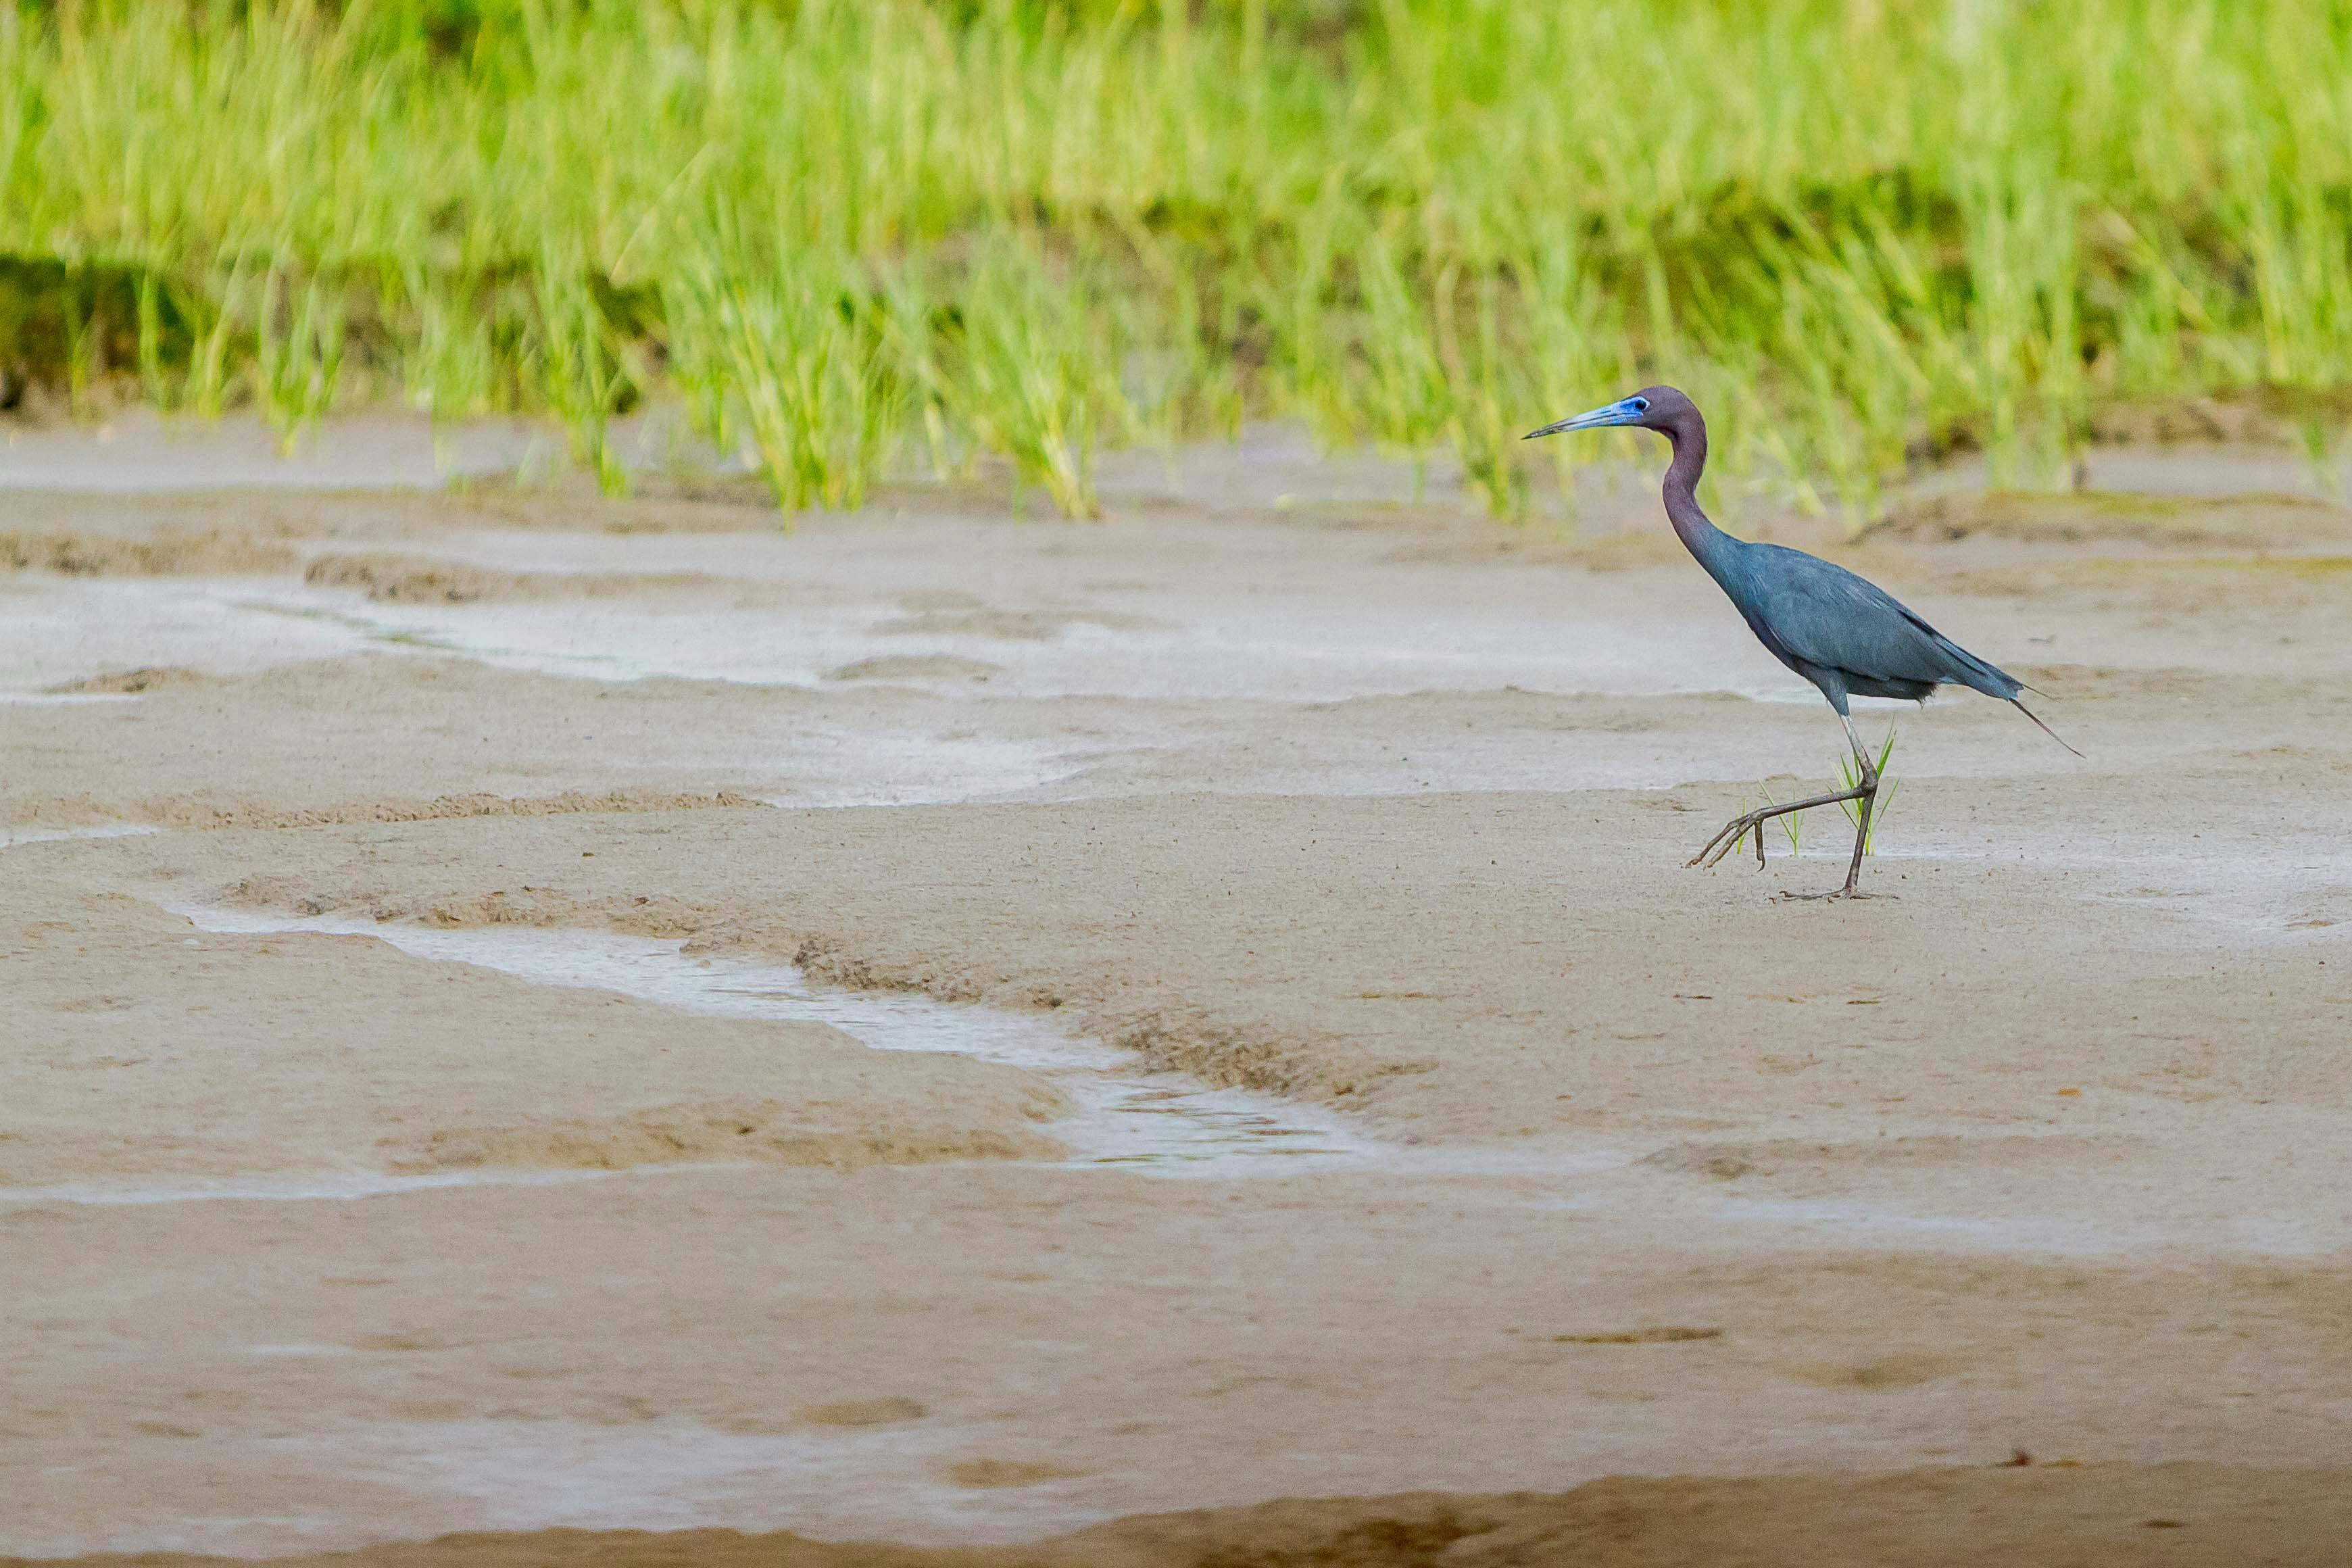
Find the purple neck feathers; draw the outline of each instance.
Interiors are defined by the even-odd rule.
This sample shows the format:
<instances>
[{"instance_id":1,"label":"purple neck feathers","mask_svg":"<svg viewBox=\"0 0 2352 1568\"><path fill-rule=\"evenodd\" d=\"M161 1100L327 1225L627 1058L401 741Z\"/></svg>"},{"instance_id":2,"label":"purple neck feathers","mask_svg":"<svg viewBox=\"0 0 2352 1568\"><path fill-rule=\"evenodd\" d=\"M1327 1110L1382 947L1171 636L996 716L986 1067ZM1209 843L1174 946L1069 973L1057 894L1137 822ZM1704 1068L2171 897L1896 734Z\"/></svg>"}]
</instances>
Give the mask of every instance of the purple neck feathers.
<instances>
[{"instance_id":1,"label":"purple neck feathers","mask_svg":"<svg viewBox=\"0 0 2352 1568\"><path fill-rule=\"evenodd\" d=\"M1663 483L1664 505L1675 533L1696 560L1713 575L1737 543L1706 518L1697 502L1696 489L1705 468L1707 452L1706 436L1703 421L1695 410L1664 431L1673 446L1673 458Z\"/></svg>"}]
</instances>

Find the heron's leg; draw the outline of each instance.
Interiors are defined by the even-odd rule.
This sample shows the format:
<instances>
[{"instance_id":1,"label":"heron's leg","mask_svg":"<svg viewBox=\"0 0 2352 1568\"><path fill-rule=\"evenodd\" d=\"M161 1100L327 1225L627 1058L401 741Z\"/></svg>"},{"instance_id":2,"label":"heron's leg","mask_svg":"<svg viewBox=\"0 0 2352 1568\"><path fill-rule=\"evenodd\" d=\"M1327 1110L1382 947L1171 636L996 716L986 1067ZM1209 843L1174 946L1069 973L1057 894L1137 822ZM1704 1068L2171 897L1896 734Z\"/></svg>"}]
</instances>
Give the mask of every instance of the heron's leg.
<instances>
[{"instance_id":1,"label":"heron's leg","mask_svg":"<svg viewBox=\"0 0 2352 1568\"><path fill-rule=\"evenodd\" d=\"M1863 787L1874 795L1877 783L1877 771L1866 749L1860 740L1849 713L1841 713L1842 722L1858 763Z\"/></svg>"},{"instance_id":2,"label":"heron's leg","mask_svg":"<svg viewBox=\"0 0 2352 1568\"><path fill-rule=\"evenodd\" d=\"M1857 803L1855 844L1850 861L1848 875L1841 890L1845 897L1858 896L1857 882L1868 839L1872 812L1874 803L1875 779L1869 780L1870 793L1864 795Z\"/></svg>"},{"instance_id":3,"label":"heron's leg","mask_svg":"<svg viewBox=\"0 0 2352 1568\"><path fill-rule=\"evenodd\" d=\"M1874 897L1858 890L1858 879L1868 840L1871 818L1880 778L1877 769L1855 732L1850 715L1841 715L1859 765L1861 786L1843 797L1856 800L1856 837L1846 879L1841 889L1823 894L1782 894L1785 899L1796 900Z\"/></svg>"},{"instance_id":4,"label":"heron's leg","mask_svg":"<svg viewBox=\"0 0 2352 1568\"><path fill-rule=\"evenodd\" d=\"M1783 815L1864 797L1864 791L1856 789L1821 795L1747 813L1726 825L1686 865L1711 867L1738 847L1751 830L1759 830L1762 823Z\"/></svg>"}]
</instances>

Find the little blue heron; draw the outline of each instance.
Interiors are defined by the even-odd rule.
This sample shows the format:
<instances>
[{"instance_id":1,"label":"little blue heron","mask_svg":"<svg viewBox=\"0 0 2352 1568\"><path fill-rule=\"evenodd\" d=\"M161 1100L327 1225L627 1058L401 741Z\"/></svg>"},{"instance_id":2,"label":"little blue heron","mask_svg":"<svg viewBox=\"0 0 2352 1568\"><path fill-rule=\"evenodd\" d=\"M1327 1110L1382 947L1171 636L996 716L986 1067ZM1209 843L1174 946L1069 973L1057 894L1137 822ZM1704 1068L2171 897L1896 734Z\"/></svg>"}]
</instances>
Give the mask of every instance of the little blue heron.
<instances>
[{"instance_id":1,"label":"little blue heron","mask_svg":"<svg viewBox=\"0 0 2352 1568\"><path fill-rule=\"evenodd\" d=\"M1921 700L1944 683L1962 685L2014 705L2062 746L2066 743L2018 700L2024 683L1958 646L1883 590L1843 568L1791 548L1736 539L1714 527L1695 499L1706 458L1705 420L1690 398L1675 388L1658 384L1588 413L1533 430L1528 439L1570 431L1633 426L1665 435L1674 453L1663 484L1664 510L1681 542L1723 590L1762 645L1783 664L1818 688L1840 717L1857 762L1860 783L1853 788L1744 814L1727 824L1688 864L1716 865L1753 832L1759 868L1764 864L1762 823L1779 816L1842 802L1856 802L1857 835L1845 882L1832 892L1789 897L1865 898L1856 888L1880 778L1874 763L1856 734L1848 706L1851 694Z\"/></svg>"}]
</instances>

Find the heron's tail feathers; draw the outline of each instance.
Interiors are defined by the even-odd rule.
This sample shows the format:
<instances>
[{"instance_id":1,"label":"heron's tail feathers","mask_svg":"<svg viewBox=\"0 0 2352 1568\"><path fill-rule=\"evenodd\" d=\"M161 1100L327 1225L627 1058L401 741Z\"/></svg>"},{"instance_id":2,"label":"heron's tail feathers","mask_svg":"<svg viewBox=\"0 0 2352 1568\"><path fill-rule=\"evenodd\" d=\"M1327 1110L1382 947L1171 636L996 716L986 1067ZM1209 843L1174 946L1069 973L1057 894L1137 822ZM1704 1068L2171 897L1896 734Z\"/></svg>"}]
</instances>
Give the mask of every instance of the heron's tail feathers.
<instances>
[{"instance_id":1,"label":"heron's tail feathers","mask_svg":"<svg viewBox=\"0 0 2352 1568\"><path fill-rule=\"evenodd\" d=\"M2019 689L2032 689L2006 671L1975 655L1937 633L1935 638L1948 668L1939 679L1953 684L1963 685L1998 700L2014 701Z\"/></svg>"},{"instance_id":2,"label":"heron's tail feathers","mask_svg":"<svg viewBox=\"0 0 2352 1568\"><path fill-rule=\"evenodd\" d=\"M2013 697L2010 700L2014 706L2047 735L2074 755L2081 758L2083 754L2062 738L2021 701Z\"/></svg>"}]
</instances>

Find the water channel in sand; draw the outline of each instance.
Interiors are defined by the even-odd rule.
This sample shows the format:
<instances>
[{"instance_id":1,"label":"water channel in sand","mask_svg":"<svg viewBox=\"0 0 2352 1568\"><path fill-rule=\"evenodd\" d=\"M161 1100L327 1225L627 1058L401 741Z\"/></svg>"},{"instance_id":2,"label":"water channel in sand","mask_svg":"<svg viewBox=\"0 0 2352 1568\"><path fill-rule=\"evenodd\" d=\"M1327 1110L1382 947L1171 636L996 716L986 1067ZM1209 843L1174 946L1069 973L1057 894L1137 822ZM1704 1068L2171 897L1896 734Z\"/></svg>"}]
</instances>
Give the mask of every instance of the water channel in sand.
<instances>
[{"instance_id":1,"label":"water channel in sand","mask_svg":"<svg viewBox=\"0 0 2352 1568\"><path fill-rule=\"evenodd\" d=\"M543 984L614 992L677 1009L731 1017L827 1024L877 1049L947 1052L1016 1067L1048 1079L1077 1106L1052 1130L1070 1150L1069 1166L1119 1166L1156 1174L1229 1177L1365 1163L1381 1150L1330 1114L1245 1090L1220 1089L1175 1074L1139 1074L1126 1052L1075 1037L1042 1016L941 1003L916 994L814 988L795 966L693 957L682 952L682 942L575 929L502 927L450 931L348 919L286 919L204 908L176 910L206 931L246 933L306 931L376 937L415 957L477 965ZM320 1186L319 1195L359 1195L394 1178L352 1187Z\"/></svg>"},{"instance_id":2,"label":"water channel in sand","mask_svg":"<svg viewBox=\"0 0 2352 1568\"><path fill-rule=\"evenodd\" d=\"M330 916L299 918L198 906L174 908L198 930L226 934L301 932L375 937L421 960L471 964L539 984L616 993L683 1011L738 1018L828 1024L871 1048L951 1053L1018 1068L1055 1083L1076 1109L1051 1126L1069 1153L1052 1167L1230 1180L1322 1172L1379 1172L1400 1177L1541 1177L1507 1195L1513 1207L1588 1212L1611 1202L1601 1193L1554 1185L1556 1180L1625 1168L1654 1148L1649 1138L1527 1151L1498 1145L1430 1147L1366 1136L1333 1112L1246 1090L1218 1089L1181 1074L1143 1072L1127 1052L1076 1036L1048 1016L939 1001L916 994L813 986L796 966L693 955L678 942L577 929L507 926L450 930ZM2177 1242L2162 1226L2130 1226L2051 1211L1954 1215L1907 1205L1710 1196L1690 1211L1695 1223L1725 1222L1757 1231L1815 1230L1847 1246L1879 1247L1924 1235L1958 1249L2093 1257ZM346 1200L447 1187L543 1185L748 1168L719 1163L683 1163L611 1170L465 1171L406 1174L352 1169L141 1185L89 1184L0 1191L0 1204L54 1202L121 1205L215 1200ZM2302 1226L2232 1219L2222 1227L2231 1249L2262 1255L2308 1255L2326 1249L2326 1237Z\"/></svg>"}]
</instances>

